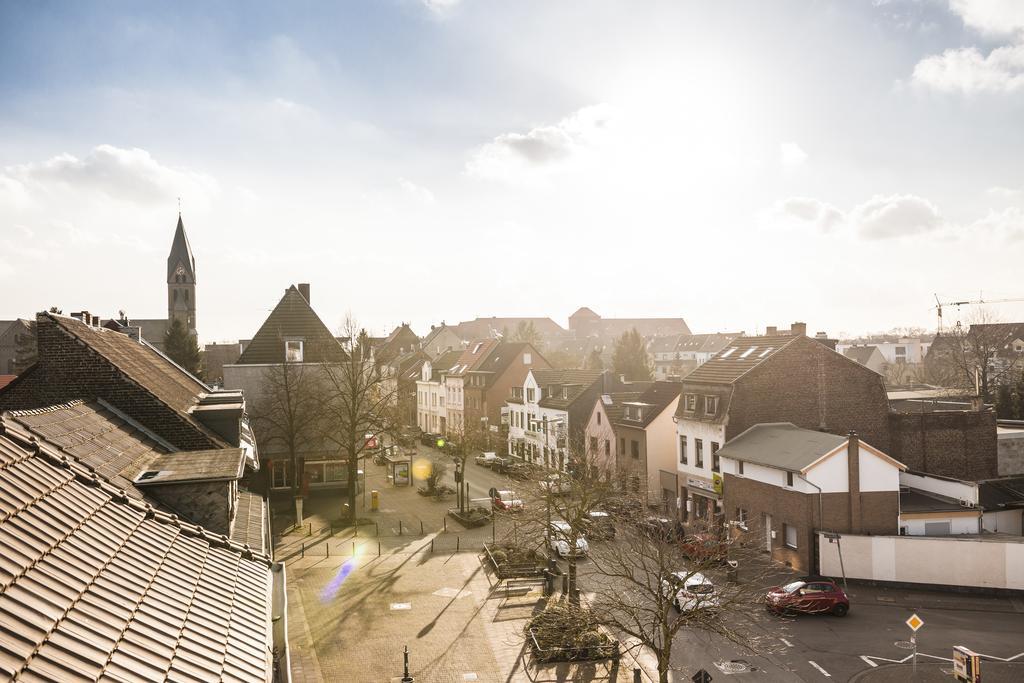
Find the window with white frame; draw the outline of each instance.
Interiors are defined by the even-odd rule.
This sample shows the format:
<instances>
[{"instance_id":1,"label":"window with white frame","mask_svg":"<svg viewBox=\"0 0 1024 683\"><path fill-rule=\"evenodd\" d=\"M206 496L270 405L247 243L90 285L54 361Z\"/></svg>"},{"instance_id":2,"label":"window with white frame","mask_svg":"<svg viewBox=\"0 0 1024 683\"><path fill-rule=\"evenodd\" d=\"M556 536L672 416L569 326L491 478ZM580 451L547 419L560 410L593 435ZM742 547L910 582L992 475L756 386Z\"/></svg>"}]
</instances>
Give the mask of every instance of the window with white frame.
<instances>
[{"instance_id":1,"label":"window with white frame","mask_svg":"<svg viewBox=\"0 0 1024 683\"><path fill-rule=\"evenodd\" d=\"M679 460L680 464L687 465L687 438L684 434L679 437Z\"/></svg>"},{"instance_id":2,"label":"window with white frame","mask_svg":"<svg viewBox=\"0 0 1024 683\"><path fill-rule=\"evenodd\" d=\"M684 398L684 407L685 411L690 412L694 412L696 409L696 395L692 394L686 394Z\"/></svg>"},{"instance_id":3,"label":"window with white frame","mask_svg":"<svg viewBox=\"0 0 1024 683\"><path fill-rule=\"evenodd\" d=\"M785 545L790 548L795 549L798 547L798 534L797 529L795 526L788 524L783 524Z\"/></svg>"},{"instance_id":4,"label":"window with white frame","mask_svg":"<svg viewBox=\"0 0 1024 683\"><path fill-rule=\"evenodd\" d=\"M717 412L718 406L718 396L705 396L705 414L714 416Z\"/></svg>"},{"instance_id":5,"label":"window with white frame","mask_svg":"<svg viewBox=\"0 0 1024 683\"><path fill-rule=\"evenodd\" d=\"M285 340L285 362L303 362L303 340Z\"/></svg>"}]
</instances>

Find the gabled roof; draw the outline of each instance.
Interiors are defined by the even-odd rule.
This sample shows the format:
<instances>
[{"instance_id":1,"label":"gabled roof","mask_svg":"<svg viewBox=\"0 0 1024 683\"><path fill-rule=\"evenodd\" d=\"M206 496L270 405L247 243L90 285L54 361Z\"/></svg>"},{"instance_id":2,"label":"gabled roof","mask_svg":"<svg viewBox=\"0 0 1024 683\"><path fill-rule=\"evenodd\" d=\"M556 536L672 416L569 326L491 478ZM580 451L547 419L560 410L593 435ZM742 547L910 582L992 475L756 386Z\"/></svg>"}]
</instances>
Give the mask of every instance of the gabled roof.
<instances>
[{"instance_id":1,"label":"gabled roof","mask_svg":"<svg viewBox=\"0 0 1024 683\"><path fill-rule=\"evenodd\" d=\"M476 367L470 369L471 372L489 373L488 384L493 377L500 377L511 364L523 353L529 351L534 357L533 363L544 360L536 349L527 342L499 342Z\"/></svg>"},{"instance_id":2,"label":"gabled roof","mask_svg":"<svg viewBox=\"0 0 1024 683\"><path fill-rule=\"evenodd\" d=\"M403 324L395 328L385 339L375 346L374 353L378 362L387 362L400 355L420 348L420 339L411 329L408 324Z\"/></svg>"},{"instance_id":3,"label":"gabled roof","mask_svg":"<svg viewBox=\"0 0 1024 683\"><path fill-rule=\"evenodd\" d=\"M176 411L187 413L204 394L210 393L212 389L152 347L132 339L125 334L101 327L93 327L73 318L49 313L44 313L64 331L78 339L117 368L122 373Z\"/></svg>"},{"instance_id":4,"label":"gabled roof","mask_svg":"<svg viewBox=\"0 0 1024 683\"><path fill-rule=\"evenodd\" d=\"M92 475L86 468L43 445L36 447L12 424L0 438L0 555L0 679L90 681L106 678L125 680L232 680L264 683L272 678L271 576L269 559L121 494L117 488Z\"/></svg>"},{"instance_id":5,"label":"gabled roof","mask_svg":"<svg viewBox=\"0 0 1024 683\"><path fill-rule=\"evenodd\" d=\"M720 457L758 464L793 472L801 472L824 456L847 442L848 437L800 428L791 423L765 423L754 425L724 444L717 453Z\"/></svg>"},{"instance_id":6,"label":"gabled roof","mask_svg":"<svg viewBox=\"0 0 1024 683\"><path fill-rule=\"evenodd\" d=\"M643 428L647 426L670 405L675 399L679 398L682 386L681 382L667 381L656 381L636 398L631 400L632 403L641 404L643 408L641 412L642 420L627 419L624 413L617 421L624 425Z\"/></svg>"},{"instance_id":7,"label":"gabled roof","mask_svg":"<svg viewBox=\"0 0 1024 683\"><path fill-rule=\"evenodd\" d=\"M803 337L799 336L779 336L771 337L760 336L756 337L738 337L714 357L699 366L683 378L683 382L703 382L719 384L731 384L752 369L765 362L786 346Z\"/></svg>"},{"instance_id":8,"label":"gabled roof","mask_svg":"<svg viewBox=\"0 0 1024 683\"><path fill-rule=\"evenodd\" d=\"M494 333L500 334L506 327L510 334L514 334L520 322L532 323L537 332L543 337L555 337L566 334L566 330L553 321L550 317L497 317L483 318L479 317L473 320L461 322L450 328L454 331L463 339L477 339L490 337Z\"/></svg>"},{"instance_id":9,"label":"gabled roof","mask_svg":"<svg viewBox=\"0 0 1024 683\"><path fill-rule=\"evenodd\" d=\"M448 373L449 376L458 377L464 376L478 367L499 344L498 339L478 339L473 341L470 341Z\"/></svg>"},{"instance_id":10,"label":"gabled roof","mask_svg":"<svg viewBox=\"0 0 1024 683\"><path fill-rule=\"evenodd\" d=\"M605 413L610 423L615 424L620 421L625 409L625 403L638 400L642 392L612 392L598 397L598 401L602 406Z\"/></svg>"},{"instance_id":11,"label":"gabled roof","mask_svg":"<svg viewBox=\"0 0 1024 683\"><path fill-rule=\"evenodd\" d=\"M675 350L683 352L714 353L720 351L729 345L734 340L743 336L742 332L730 332L726 333L712 333L706 334L684 335L680 335L678 345Z\"/></svg>"},{"instance_id":12,"label":"gabled roof","mask_svg":"<svg viewBox=\"0 0 1024 683\"><path fill-rule=\"evenodd\" d=\"M565 409L570 406L595 383L602 381L605 371L597 370L563 369L542 369L531 371L541 391L541 397L538 402L540 406L559 409ZM546 388L553 385L558 385L567 389L565 399L560 392L552 397L547 397Z\"/></svg>"},{"instance_id":13,"label":"gabled roof","mask_svg":"<svg viewBox=\"0 0 1024 683\"><path fill-rule=\"evenodd\" d=\"M867 346L856 346L848 347L843 350L843 355L863 365L867 364L873 354L877 351L877 347L873 345Z\"/></svg>"},{"instance_id":14,"label":"gabled roof","mask_svg":"<svg viewBox=\"0 0 1024 683\"><path fill-rule=\"evenodd\" d=\"M317 315L294 284L287 289L279 302L261 326L236 362L240 365L253 364L276 364L285 362L285 339L303 340L304 362L339 362L347 356L341 344Z\"/></svg>"},{"instance_id":15,"label":"gabled roof","mask_svg":"<svg viewBox=\"0 0 1024 683\"><path fill-rule=\"evenodd\" d=\"M167 278L169 283L173 281L175 271L180 261L186 271L185 275L189 282L195 283L195 261L185 231L180 213L178 220L172 245L167 261Z\"/></svg>"},{"instance_id":16,"label":"gabled roof","mask_svg":"<svg viewBox=\"0 0 1024 683\"><path fill-rule=\"evenodd\" d=\"M462 354L462 349L457 349L444 352L431 362L432 376L431 381L439 381L442 375L447 373L450 369L456 365Z\"/></svg>"}]
</instances>

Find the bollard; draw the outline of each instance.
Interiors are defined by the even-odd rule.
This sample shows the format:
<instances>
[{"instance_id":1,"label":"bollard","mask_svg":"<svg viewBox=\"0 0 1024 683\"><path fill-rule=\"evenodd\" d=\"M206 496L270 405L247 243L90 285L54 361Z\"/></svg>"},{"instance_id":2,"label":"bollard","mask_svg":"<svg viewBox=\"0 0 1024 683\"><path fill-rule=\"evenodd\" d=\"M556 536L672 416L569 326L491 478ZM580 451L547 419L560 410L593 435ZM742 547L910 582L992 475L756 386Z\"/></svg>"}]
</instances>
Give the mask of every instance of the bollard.
<instances>
[{"instance_id":1,"label":"bollard","mask_svg":"<svg viewBox=\"0 0 1024 683\"><path fill-rule=\"evenodd\" d=\"M456 547L457 552L459 551L460 547L460 537L461 536L457 535L457 549Z\"/></svg>"},{"instance_id":2,"label":"bollard","mask_svg":"<svg viewBox=\"0 0 1024 683\"><path fill-rule=\"evenodd\" d=\"M300 557L303 557L304 559L304 541L301 545L301 552Z\"/></svg>"},{"instance_id":3,"label":"bollard","mask_svg":"<svg viewBox=\"0 0 1024 683\"><path fill-rule=\"evenodd\" d=\"M420 520L420 532L421 536L424 535L424 529L423 522L424 521Z\"/></svg>"},{"instance_id":4,"label":"bollard","mask_svg":"<svg viewBox=\"0 0 1024 683\"><path fill-rule=\"evenodd\" d=\"M432 555L434 551L434 539L431 539L430 544L430 551Z\"/></svg>"},{"instance_id":5,"label":"bollard","mask_svg":"<svg viewBox=\"0 0 1024 683\"><path fill-rule=\"evenodd\" d=\"M378 538L379 536L379 526L378 522L374 522L375 526L375 534Z\"/></svg>"},{"instance_id":6,"label":"bollard","mask_svg":"<svg viewBox=\"0 0 1024 683\"><path fill-rule=\"evenodd\" d=\"M381 554L381 544L379 540L378 541L378 556L382 555Z\"/></svg>"},{"instance_id":7,"label":"bollard","mask_svg":"<svg viewBox=\"0 0 1024 683\"><path fill-rule=\"evenodd\" d=\"M308 526L308 533L307 535L311 536L312 534L312 526L311 521Z\"/></svg>"},{"instance_id":8,"label":"bollard","mask_svg":"<svg viewBox=\"0 0 1024 683\"><path fill-rule=\"evenodd\" d=\"M330 558L329 547L329 543L328 541L325 545L326 553L326 557Z\"/></svg>"},{"instance_id":9,"label":"bollard","mask_svg":"<svg viewBox=\"0 0 1024 683\"><path fill-rule=\"evenodd\" d=\"M399 535L403 535L403 524L402 520L399 520Z\"/></svg>"},{"instance_id":10,"label":"bollard","mask_svg":"<svg viewBox=\"0 0 1024 683\"><path fill-rule=\"evenodd\" d=\"M352 543L352 555L354 556L356 553L356 544L354 540Z\"/></svg>"},{"instance_id":11,"label":"bollard","mask_svg":"<svg viewBox=\"0 0 1024 683\"><path fill-rule=\"evenodd\" d=\"M447 530L447 523L446 525L447 516L443 517L443 531L446 532Z\"/></svg>"}]
</instances>

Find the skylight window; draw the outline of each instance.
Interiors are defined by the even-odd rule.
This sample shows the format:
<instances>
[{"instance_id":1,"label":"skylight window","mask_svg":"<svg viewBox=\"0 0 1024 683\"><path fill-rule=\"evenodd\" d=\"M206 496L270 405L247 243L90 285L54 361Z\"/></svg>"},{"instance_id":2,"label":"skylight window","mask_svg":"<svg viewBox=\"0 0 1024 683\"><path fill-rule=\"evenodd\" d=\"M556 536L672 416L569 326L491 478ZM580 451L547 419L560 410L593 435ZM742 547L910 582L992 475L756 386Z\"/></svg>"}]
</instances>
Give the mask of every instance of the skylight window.
<instances>
[{"instance_id":1,"label":"skylight window","mask_svg":"<svg viewBox=\"0 0 1024 683\"><path fill-rule=\"evenodd\" d=\"M728 349L719 357L723 358L726 358L733 354L736 350L736 349L737 348L733 347Z\"/></svg>"},{"instance_id":2,"label":"skylight window","mask_svg":"<svg viewBox=\"0 0 1024 683\"><path fill-rule=\"evenodd\" d=\"M739 358L745 358L752 354L758 347L756 346L752 346L741 354Z\"/></svg>"},{"instance_id":3,"label":"skylight window","mask_svg":"<svg viewBox=\"0 0 1024 683\"><path fill-rule=\"evenodd\" d=\"M758 355L760 356L758 357L762 358L772 352L774 347L768 347Z\"/></svg>"}]
</instances>

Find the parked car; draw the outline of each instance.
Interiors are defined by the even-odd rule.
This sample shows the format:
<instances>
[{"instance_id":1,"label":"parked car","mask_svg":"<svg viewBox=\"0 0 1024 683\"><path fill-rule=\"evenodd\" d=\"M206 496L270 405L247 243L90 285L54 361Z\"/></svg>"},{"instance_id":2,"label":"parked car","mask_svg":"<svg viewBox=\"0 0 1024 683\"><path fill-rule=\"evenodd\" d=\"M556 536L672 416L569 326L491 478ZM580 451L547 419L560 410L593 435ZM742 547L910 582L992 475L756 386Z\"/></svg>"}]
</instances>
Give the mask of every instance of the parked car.
<instances>
[{"instance_id":1,"label":"parked car","mask_svg":"<svg viewBox=\"0 0 1024 683\"><path fill-rule=\"evenodd\" d=\"M497 458L496 452L484 452L479 455L475 457L475 464L482 466L490 466Z\"/></svg>"},{"instance_id":2,"label":"parked car","mask_svg":"<svg viewBox=\"0 0 1024 683\"><path fill-rule=\"evenodd\" d=\"M503 457L495 457L494 459L490 460L488 464L493 471L500 473L506 472L508 467L512 462L511 458Z\"/></svg>"},{"instance_id":3,"label":"parked car","mask_svg":"<svg viewBox=\"0 0 1024 683\"><path fill-rule=\"evenodd\" d=\"M441 435L435 433L425 432L421 435L420 440L422 444L427 446L436 447L436 443L439 438L441 438Z\"/></svg>"},{"instance_id":4,"label":"parked car","mask_svg":"<svg viewBox=\"0 0 1024 683\"><path fill-rule=\"evenodd\" d=\"M523 501L518 497L514 491L506 490L494 491L492 498L492 509L506 511L521 511L523 508Z\"/></svg>"},{"instance_id":5,"label":"parked car","mask_svg":"<svg viewBox=\"0 0 1024 683\"><path fill-rule=\"evenodd\" d=\"M708 533L698 533L684 537L681 545L683 554L689 558L702 563L708 563L715 562L724 563L728 558L729 543L714 534Z\"/></svg>"},{"instance_id":6,"label":"parked car","mask_svg":"<svg viewBox=\"0 0 1024 683\"><path fill-rule=\"evenodd\" d=\"M611 516L608 512L595 510L590 512L586 521L587 534L592 538L601 540L614 539L616 535L616 529Z\"/></svg>"},{"instance_id":7,"label":"parked car","mask_svg":"<svg viewBox=\"0 0 1024 683\"><path fill-rule=\"evenodd\" d=\"M579 557L585 557L589 552L589 543L583 534L578 534L576 538L574 550L570 550L571 527L567 522L561 521L554 521L550 523L549 540L549 546L559 557L564 558L572 556Z\"/></svg>"},{"instance_id":8,"label":"parked car","mask_svg":"<svg viewBox=\"0 0 1024 683\"><path fill-rule=\"evenodd\" d=\"M719 607L719 595L713 583L704 575L698 572L677 571L662 581L662 587L665 595L672 596L673 605L679 612L688 612L700 609L713 609Z\"/></svg>"},{"instance_id":9,"label":"parked car","mask_svg":"<svg viewBox=\"0 0 1024 683\"><path fill-rule=\"evenodd\" d=\"M815 578L809 581L800 580L769 589L765 597L765 602L767 609L778 614L789 613L829 613L842 617L848 613L850 605L847 595L833 580L822 578Z\"/></svg>"},{"instance_id":10,"label":"parked car","mask_svg":"<svg viewBox=\"0 0 1024 683\"><path fill-rule=\"evenodd\" d=\"M682 538L684 534L682 526L679 522L666 518L654 516L649 516L640 522L640 527L641 531L653 539L661 541L674 541Z\"/></svg>"},{"instance_id":11,"label":"parked car","mask_svg":"<svg viewBox=\"0 0 1024 683\"><path fill-rule=\"evenodd\" d=\"M545 492L549 492L553 494L564 494L571 491L571 481L567 475L559 473L555 473L549 475L539 482L540 489Z\"/></svg>"}]
</instances>

